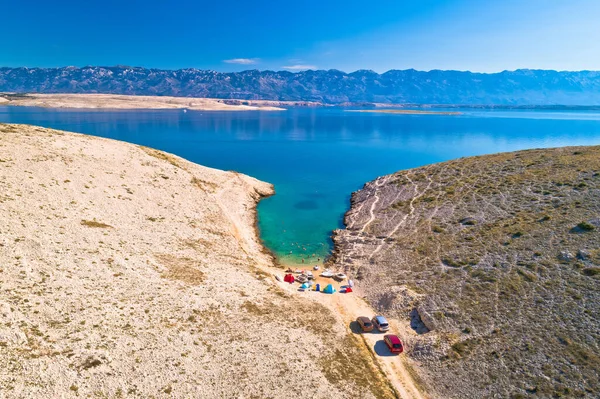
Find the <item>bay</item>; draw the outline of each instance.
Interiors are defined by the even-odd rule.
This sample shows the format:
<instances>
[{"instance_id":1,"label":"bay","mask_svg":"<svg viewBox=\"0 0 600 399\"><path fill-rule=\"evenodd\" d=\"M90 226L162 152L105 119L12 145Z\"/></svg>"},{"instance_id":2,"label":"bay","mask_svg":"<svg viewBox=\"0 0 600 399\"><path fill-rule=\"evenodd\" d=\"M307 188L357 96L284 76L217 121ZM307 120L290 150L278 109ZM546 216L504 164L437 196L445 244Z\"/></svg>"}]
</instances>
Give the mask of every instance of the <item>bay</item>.
<instances>
[{"instance_id":1,"label":"bay","mask_svg":"<svg viewBox=\"0 0 600 399\"><path fill-rule=\"evenodd\" d=\"M331 108L308 109L298 108L277 112L213 112L170 110L76 110L16 107L0 107L0 122L24 123L106 137L151 147L170 152L202 165L225 170L234 170L274 184L277 194L260 202L258 209L259 227L264 244L276 254L281 261L291 263L312 263L325 258L331 251L331 230L343 227L343 216L349 205L350 194L366 182L379 176L401 170L460 157L532 148L600 144L600 113L596 111L492 110L459 109L462 115L409 115L347 112L343 109Z\"/></svg>"}]
</instances>

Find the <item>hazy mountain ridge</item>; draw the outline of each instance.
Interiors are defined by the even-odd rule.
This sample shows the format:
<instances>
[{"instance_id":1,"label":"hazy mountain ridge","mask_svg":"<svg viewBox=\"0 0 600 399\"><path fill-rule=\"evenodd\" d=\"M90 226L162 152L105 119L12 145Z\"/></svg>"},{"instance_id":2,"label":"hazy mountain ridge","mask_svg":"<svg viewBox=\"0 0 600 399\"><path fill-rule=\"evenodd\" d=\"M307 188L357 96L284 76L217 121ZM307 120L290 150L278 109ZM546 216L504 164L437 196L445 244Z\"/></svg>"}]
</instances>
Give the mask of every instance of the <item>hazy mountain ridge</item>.
<instances>
[{"instance_id":1,"label":"hazy mountain ridge","mask_svg":"<svg viewBox=\"0 0 600 399\"><path fill-rule=\"evenodd\" d=\"M81 68L75 67L51 68L0 68L0 91L8 92L61 93L100 93L224 98L229 99L258 99L288 101L317 101L330 104L350 102L406 103L427 104L570 105L600 105L600 71L559 72L550 70L529 70L525 69L488 74L457 71L432 70L427 72L413 70L391 70L382 74L366 70L361 70L350 73L334 70L311 70L297 73L253 70L228 73L194 69L166 70L122 66L104 67L89 66Z\"/></svg>"}]
</instances>

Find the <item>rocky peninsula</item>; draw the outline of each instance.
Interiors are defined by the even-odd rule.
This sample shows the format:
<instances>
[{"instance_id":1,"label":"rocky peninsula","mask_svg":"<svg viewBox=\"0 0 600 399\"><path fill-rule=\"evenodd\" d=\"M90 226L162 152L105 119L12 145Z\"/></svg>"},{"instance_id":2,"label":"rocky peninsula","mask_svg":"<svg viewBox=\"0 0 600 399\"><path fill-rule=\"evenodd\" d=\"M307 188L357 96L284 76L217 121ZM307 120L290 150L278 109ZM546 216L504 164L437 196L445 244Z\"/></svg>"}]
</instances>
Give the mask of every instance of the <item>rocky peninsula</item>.
<instances>
[{"instance_id":1,"label":"rocky peninsula","mask_svg":"<svg viewBox=\"0 0 600 399\"><path fill-rule=\"evenodd\" d=\"M0 93L0 105L57 108L92 109L180 109L202 111L281 111L285 109L280 106L293 106L298 104L306 106L313 106L308 103L283 102L256 100L237 101L207 98L157 96L103 94L59 94L17 93Z\"/></svg>"},{"instance_id":2,"label":"rocky peninsula","mask_svg":"<svg viewBox=\"0 0 600 399\"><path fill-rule=\"evenodd\" d=\"M423 381L432 397L464 398L599 397L600 388L600 147L566 147L557 149L533 150L466 158L396 173L376 179L352 195L351 206L345 217L346 229L336 231L334 265L345 270L356 278L358 290L374 308L396 317L416 333L407 337L410 357L419 363Z\"/></svg>"},{"instance_id":3,"label":"rocky peninsula","mask_svg":"<svg viewBox=\"0 0 600 399\"><path fill-rule=\"evenodd\" d=\"M274 262L261 246L255 231L255 207L260 198L274 193L271 185L238 173L210 169L157 150L106 139L31 126L0 124L0 396L7 398L85 397L196 398L243 397L247 398L336 397L394 398L394 391L366 349L360 346L338 314L316 301L304 298L279 285L268 270Z\"/></svg>"}]
</instances>

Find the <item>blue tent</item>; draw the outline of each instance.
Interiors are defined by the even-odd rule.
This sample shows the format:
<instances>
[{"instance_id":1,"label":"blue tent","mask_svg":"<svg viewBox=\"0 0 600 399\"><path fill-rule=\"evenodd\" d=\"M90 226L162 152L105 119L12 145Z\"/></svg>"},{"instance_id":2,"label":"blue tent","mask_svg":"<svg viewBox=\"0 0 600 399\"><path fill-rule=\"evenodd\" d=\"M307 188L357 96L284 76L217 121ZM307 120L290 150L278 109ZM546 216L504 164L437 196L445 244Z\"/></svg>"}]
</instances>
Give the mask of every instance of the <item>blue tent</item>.
<instances>
[{"instance_id":1,"label":"blue tent","mask_svg":"<svg viewBox=\"0 0 600 399\"><path fill-rule=\"evenodd\" d=\"M325 293L332 294L336 292L336 291L332 285L333 284L328 284L323 291Z\"/></svg>"},{"instance_id":2,"label":"blue tent","mask_svg":"<svg viewBox=\"0 0 600 399\"><path fill-rule=\"evenodd\" d=\"M305 289L311 288L310 287L310 285L306 283L303 283L300 287L300 288Z\"/></svg>"}]
</instances>

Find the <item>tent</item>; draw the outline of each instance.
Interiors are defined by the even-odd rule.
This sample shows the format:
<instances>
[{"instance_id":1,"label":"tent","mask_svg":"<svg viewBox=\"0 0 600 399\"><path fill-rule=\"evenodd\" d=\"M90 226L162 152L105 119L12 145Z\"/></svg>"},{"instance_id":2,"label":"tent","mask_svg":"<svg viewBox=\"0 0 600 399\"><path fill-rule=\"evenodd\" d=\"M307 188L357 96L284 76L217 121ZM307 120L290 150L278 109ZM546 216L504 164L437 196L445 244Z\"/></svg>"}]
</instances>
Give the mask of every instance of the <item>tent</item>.
<instances>
[{"instance_id":1,"label":"tent","mask_svg":"<svg viewBox=\"0 0 600 399\"><path fill-rule=\"evenodd\" d=\"M328 284L323 291L325 293L332 294L336 292L336 291L332 285L333 284Z\"/></svg>"},{"instance_id":2,"label":"tent","mask_svg":"<svg viewBox=\"0 0 600 399\"><path fill-rule=\"evenodd\" d=\"M352 288L351 287L347 287L345 290L345 293L349 293L353 292Z\"/></svg>"},{"instance_id":3,"label":"tent","mask_svg":"<svg viewBox=\"0 0 600 399\"><path fill-rule=\"evenodd\" d=\"M300 287L300 288L305 289L311 288L310 287L311 285L307 283L303 283Z\"/></svg>"},{"instance_id":4,"label":"tent","mask_svg":"<svg viewBox=\"0 0 600 399\"><path fill-rule=\"evenodd\" d=\"M290 283L290 284L294 283L295 279L293 275L291 274L286 274L284 278L284 281Z\"/></svg>"}]
</instances>

